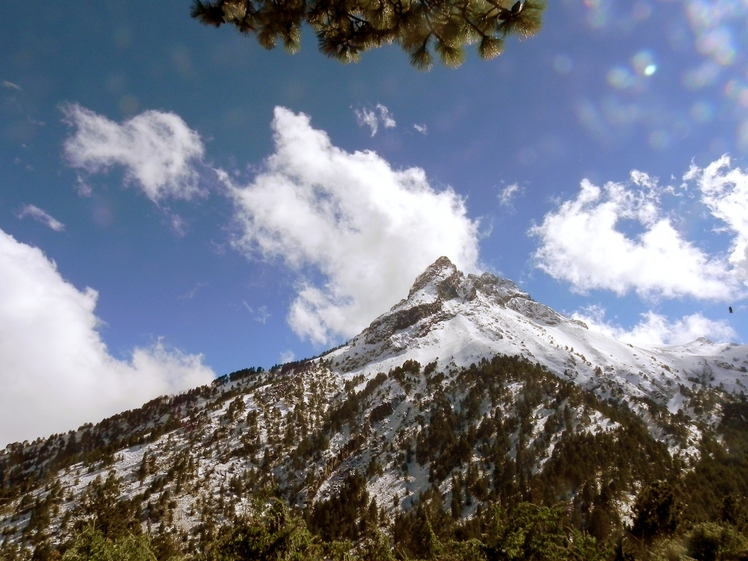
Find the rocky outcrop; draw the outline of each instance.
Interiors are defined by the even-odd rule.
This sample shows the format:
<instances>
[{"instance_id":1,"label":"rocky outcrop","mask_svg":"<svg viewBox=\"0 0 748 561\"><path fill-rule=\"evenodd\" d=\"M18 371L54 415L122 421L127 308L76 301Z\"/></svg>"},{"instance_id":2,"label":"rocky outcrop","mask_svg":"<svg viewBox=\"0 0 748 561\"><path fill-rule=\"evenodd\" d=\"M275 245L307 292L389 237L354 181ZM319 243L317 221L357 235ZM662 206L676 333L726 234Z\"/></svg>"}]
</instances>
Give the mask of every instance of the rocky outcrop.
<instances>
[{"instance_id":1,"label":"rocky outcrop","mask_svg":"<svg viewBox=\"0 0 748 561\"><path fill-rule=\"evenodd\" d=\"M543 325L556 325L566 319L550 308L533 300L513 282L490 273L463 275L448 258L443 256L426 269L415 281L406 299L402 300L389 311L375 320L360 336L366 345L375 345L384 343L397 332L413 327L419 324L417 330L420 335L424 335L430 331L431 326L462 313L458 305L472 303L478 298L482 298L487 306L497 306L511 309ZM444 306L449 302L457 304L456 306Z\"/></svg>"}]
</instances>

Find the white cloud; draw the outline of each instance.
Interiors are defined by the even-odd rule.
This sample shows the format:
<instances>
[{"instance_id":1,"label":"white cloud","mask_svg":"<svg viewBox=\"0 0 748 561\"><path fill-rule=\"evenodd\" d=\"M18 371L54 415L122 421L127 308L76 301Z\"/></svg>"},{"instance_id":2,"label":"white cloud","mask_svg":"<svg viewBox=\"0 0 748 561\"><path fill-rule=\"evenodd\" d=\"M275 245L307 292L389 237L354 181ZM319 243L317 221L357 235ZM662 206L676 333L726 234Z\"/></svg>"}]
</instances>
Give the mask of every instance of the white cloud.
<instances>
[{"instance_id":1,"label":"white cloud","mask_svg":"<svg viewBox=\"0 0 748 561\"><path fill-rule=\"evenodd\" d=\"M281 364L285 364L291 362L295 359L295 355L293 351L289 350L285 350L280 353L280 359L279 359Z\"/></svg>"},{"instance_id":2,"label":"white cloud","mask_svg":"<svg viewBox=\"0 0 748 561\"><path fill-rule=\"evenodd\" d=\"M186 293L179 296L178 299L192 299L204 288L209 286L209 284L205 282L197 282L190 291Z\"/></svg>"},{"instance_id":3,"label":"white cloud","mask_svg":"<svg viewBox=\"0 0 748 561\"><path fill-rule=\"evenodd\" d=\"M64 224L59 221L43 210L33 205L26 204L18 215L18 218L22 218L29 216L57 232L62 232L65 228Z\"/></svg>"},{"instance_id":4,"label":"white cloud","mask_svg":"<svg viewBox=\"0 0 748 561\"><path fill-rule=\"evenodd\" d=\"M659 199L660 191L655 181L641 172L632 172L632 184L608 183L601 189L584 179L577 197L560 204L556 210L546 214L541 225L531 228L530 233L540 239L540 246L534 255L538 267L553 277L570 282L574 290L607 289L621 295L633 290L642 296L680 297L685 296L701 299L726 300L736 297L740 291L739 283L725 259L709 255L682 237L662 211ZM638 236L628 236L617 228L621 220L630 220L643 230Z\"/></svg>"},{"instance_id":5,"label":"white cloud","mask_svg":"<svg viewBox=\"0 0 748 561\"><path fill-rule=\"evenodd\" d=\"M261 306L256 309L252 307L245 301L243 301L243 304L249 313L253 315L253 320L264 325L271 316L271 314L267 310L267 306Z\"/></svg>"},{"instance_id":6,"label":"white cloud","mask_svg":"<svg viewBox=\"0 0 748 561\"><path fill-rule=\"evenodd\" d=\"M422 169L414 168L395 170L381 157L370 151L349 153L333 146L326 134L311 127L309 117L276 107L273 125L276 148L252 183L246 186L235 186L227 174L220 173L236 203L236 217L243 233L234 244L244 251L268 259L279 259L299 273L297 294L289 312L288 321L297 334L318 343L328 343L340 336L352 336L405 295L416 277L441 255L447 255L462 271L476 271L478 256L478 224L467 217L464 201L450 189L437 191L430 186ZM321 272L324 282L318 284L303 275L311 271Z\"/></svg>"},{"instance_id":7,"label":"white cloud","mask_svg":"<svg viewBox=\"0 0 748 561\"><path fill-rule=\"evenodd\" d=\"M498 197L501 206L511 206L513 200L515 196L520 190L519 186L515 183L501 190Z\"/></svg>"},{"instance_id":8,"label":"white cloud","mask_svg":"<svg viewBox=\"0 0 748 561\"><path fill-rule=\"evenodd\" d=\"M75 134L65 141L64 150L70 165L90 173L104 171L117 164L125 168L127 182L137 184L148 198L156 203L166 198L188 199L203 193L198 185L198 174L194 164L203 157L204 147L198 134L190 129L180 117L172 112L147 111L119 124L76 104L63 107L67 123L76 128Z\"/></svg>"},{"instance_id":9,"label":"white cloud","mask_svg":"<svg viewBox=\"0 0 748 561\"><path fill-rule=\"evenodd\" d=\"M8 89L13 89L17 91L22 91L22 88L18 85L14 83L9 81L3 80L0 84L4 87Z\"/></svg>"},{"instance_id":10,"label":"white cloud","mask_svg":"<svg viewBox=\"0 0 748 561\"><path fill-rule=\"evenodd\" d=\"M413 124L413 128L418 132L424 135L428 134L428 130L427 125L423 124L419 125L420 124Z\"/></svg>"},{"instance_id":11,"label":"white cloud","mask_svg":"<svg viewBox=\"0 0 748 561\"><path fill-rule=\"evenodd\" d=\"M61 277L54 264L38 249L22 243L0 230L0 388L0 446L16 440L29 439L75 428L85 422L92 422L117 412L138 406L159 395L168 394L206 383L214 378L213 371L202 363L202 356L185 354L177 350L169 349L160 341L150 347L134 349L129 363L111 357L98 332L99 321L94 312L98 295L92 288L80 291Z\"/></svg>"},{"instance_id":12,"label":"white cloud","mask_svg":"<svg viewBox=\"0 0 748 561\"><path fill-rule=\"evenodd\" d=\"M658 346L686 344L700 337L704 337L714 341L733 341L737 338L737 334L727 322L711 320L698 313L686 316L673 322L664 316L651 311L641 315L642 320L629 331L604 320L605 311L598 307L593 306L575 314L571 317L585 322L590 329L600 332L624 342L642 346Z\"/></svg>"},{"instance_id":13,"label":"white cloud","mask_svg":"<svg viewBox=\"0 0 748 561\"><path fill-rule=\"evenodd\" d=\"M368 126L371 131L371 137L375 136L378 131L380 122L384 128L392 128L396 127L396 122L394 118L387 107L381 104L377 104L374 110L365 108L361 110L354 110L357 122L359 126Z\"/></svg>"},{"instance_id":14,"label":"white cloud","mask_svg":"<svg viewBox=\"0 0 748 561\"><path fill-rule=\"evenodd\" d=\"M359 126L368 126L371 130L371 137L375 136L378 130L378 118L375 112L372 110L365 108L361 110L354 110L357 122Z\"/></svg>"},{"instance_id":15,"label":"white cloud","mask_svg":"<svg viewBox=\"0 0 748 561\"><path fill-rule=\"evenodd\" d=\"M381 104L377 104L376 108L379 113L379 117L382 123L385 128L396 128L396 122L394 118L390 113L388 108Z\"/></svg>"},{"instance_id":16,"label":"white cloud","mask_svg":"<svg viewBox=\"0 0 748 561\"><path fill-rule=\"evenodd\" d=\"M695 180L701 193L701 202L708 207L712 215L726 224L726 229L734 234L729 261L744 281L748 280L748 172L737 168L731 170L730 157L724 156L702 169L693 164L683 179L687 181Z\"/></svg>"}]
</instances>

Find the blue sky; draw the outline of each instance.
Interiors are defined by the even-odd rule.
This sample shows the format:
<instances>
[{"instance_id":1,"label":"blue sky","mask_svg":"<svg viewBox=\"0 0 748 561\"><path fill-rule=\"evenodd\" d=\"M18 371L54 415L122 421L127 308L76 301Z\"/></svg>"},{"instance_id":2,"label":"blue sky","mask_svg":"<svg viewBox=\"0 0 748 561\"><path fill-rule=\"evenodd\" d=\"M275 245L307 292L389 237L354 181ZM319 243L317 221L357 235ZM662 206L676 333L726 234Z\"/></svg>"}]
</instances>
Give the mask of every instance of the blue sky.
<instances>
[{"instance_id":1,"label":"blue sky","mask_svg":"<svg viewBox=\"0 0 748 561\"><path fill-rule=\"evenodd\" d=\"M510 40L502 56L484 63L472 51L462 68L418 72L396 45L369 52L357 64L343 65L320 54L308 29L298 55L266 50L228 28L207 28L190 19L188 0L79 1L65 7L34 1L6 6L0 29L0 345L0 443L61 431L234 370L311 356L343 341L401 299L420 270L444 253L467 271L489 270L514 280L537 300L621 338L642 344L678 344L698 336L745 343L748 330L745 301L748 272L748 1L553 0L540 35L527 41Z\"/></svg>"}]
</instances>

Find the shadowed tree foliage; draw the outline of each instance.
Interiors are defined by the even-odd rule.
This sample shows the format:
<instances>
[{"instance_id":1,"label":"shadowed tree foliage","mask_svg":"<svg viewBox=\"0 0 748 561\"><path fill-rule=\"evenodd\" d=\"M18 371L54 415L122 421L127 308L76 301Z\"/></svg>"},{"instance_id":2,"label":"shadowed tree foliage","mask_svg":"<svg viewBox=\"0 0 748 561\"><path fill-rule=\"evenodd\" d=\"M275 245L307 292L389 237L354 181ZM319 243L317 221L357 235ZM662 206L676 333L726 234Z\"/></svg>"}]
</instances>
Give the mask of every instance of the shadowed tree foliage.
<instances>
[{"instance_id":1,"label":"shadowed tree foliage","mask_svg":"<svg viewBox=\"0 0 748 561\"><path fill-rule=\"evenodd\" d=\"M418 69L430 69L435 51L444 65L457 68L465 59L465 45L476 44L480 58L491 59L502 53L506 36L514 35L525 39L538 33L542 25L542 15L546 6L543 0L404 0L195 0L191 16L208 25L233 24L242 34L254 34L262 47L272 50L280 41L288 52L294 53L300 50L301 26L307 22L317 34L320 50L328 56L345 63L357 61L365 50L397 42L410 56L411 63Z\"/></svg>"},{"instance_id":2,"label":"shadowed tree foliage","mask_svg":"<svg viewBox=\"0 0 748 561\"><path fill-rule=\"evenodd\" d=\"M158 560L147 536L141 536L125 535L114 541L107 538L103 533L92 526L88 526L77 535L72 545L62 557L62 561L154 561ZM179 561L179 557L172 560Z\"/></svg>"},{"instance_id":3,"label":"shadowed tree foliage","mask_svg":"<svg viewBox=\"0 0 748 561\"><path fill-rule=\"evenodd\" d=\"M675 531L679 521L680 513L682 509L672 485L666 482L656 481L642 491L637 497L634 507L634 519L631 531L633 535L645 539L651 539L659 535L669 535Z\"/></svg>"}]
</instances>

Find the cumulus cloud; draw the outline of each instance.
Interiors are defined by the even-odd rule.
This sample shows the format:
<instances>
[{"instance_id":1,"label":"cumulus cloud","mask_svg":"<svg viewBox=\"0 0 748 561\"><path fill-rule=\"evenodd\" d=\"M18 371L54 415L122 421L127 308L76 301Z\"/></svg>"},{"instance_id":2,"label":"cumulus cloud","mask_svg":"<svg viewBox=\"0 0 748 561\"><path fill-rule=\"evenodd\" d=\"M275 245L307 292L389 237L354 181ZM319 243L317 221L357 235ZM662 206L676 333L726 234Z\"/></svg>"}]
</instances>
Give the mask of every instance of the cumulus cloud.
<instances>
[{"instance_id":1,"label":"cumulus cloud","mask_svg":"<svg viewBox=\"0 0 748 561\"><path fill-rule=\"evenodd\" d=\"M139 187L148 198L155 203L167 198L189 199L202 193L198 183L199 175L194 165L203 157L204 147L198 134L189 128L179 116L173 113L156 111L146 111L120 124L73 103L64 107L65 120L76 129L74 134L64 142L64 151L70 165L90 173L105 171L115 165L124 166L126 181Z\"/></svg>"},{"instance_id":2,"label":"cumulus cloud","mask_svg":"<svg viewBox=\"0 0 748 561\"><path fill-rule=\"evenodd\" d=\"M65 225L40 208L33 205L26 204L18 215L19 218L23 218L29 216L35 220L47 226L51 229L57 232L61 232L65 230Z\"/></svg>"},{"instance_id":3,"label":"cumulus cloud","mask_svg":"<svg viewBox=\"0 0 748 561\"><path fill-rule=\"evenodd\" d=\"M740 276L744 281L748 280L748 172L738 168L732 169L729 156L724 156L702 169L693 164L684 177L684 181L696 181L701 195L701 201L710 211L712 215L723 222L726 230L734 235L729 260L730 264L738 271Z\"/></svg>"},{"instance_id":4,"label":"cumulus cloud","mask_svg":"<svg viewBox=\"0 0 748 561\"><path fill-rule=\"evenodd\" d=\"M462 271L476 271L478 258L478 224L467 217L464 202L452 189L437 191L430 186L422 168L395 170L376 153L369 151L349 153L332 145L326 133L312 128L309 117L276 107L273 123L275 150L249 185L237 187L226 173L221 174L235 202L236 218L242 230L234 245L247 253L266 259L278 259L299 273L296 296L288 313L288 322L298 335L318 343L328 343L340 336L352 336L405 295L416 277L441 255L447 255ZM316 282L307 275L312 272L323 275L324 282Z\"/></svg>"},{"instance_id":5,"label":"cumulus cloud","mask_svg":"<svg viewBox=\"0 0 748 561\"><path fill-rule=\"evenodd\" d=\"M61 277L55 266L39 249L22 243L0 230L0 388L0 411L0 447L12 441L29 439L75 428L82 424L140 405L156 396L173 393L208 382L214 378L214 372L202 363L202 355L189 355L166 347L160 340L149 348L135 348L129 361L117 360L110 355L98 332L99 321L94 312L98 294L91 288L80 291Z\"/></svg>"},{"instance_id":6,"label":"cumulus cloud","mask_svg":"<svg viewBox=\"0 0 748 561\"><path fill-rule=\"evenodd\" d=\"M427 125L423 124L413 124L413 128L418 132L424 135L427 135L428 131Z\"/></svg>"},{"instance_id":7,"label":"cumulus cloud","mask_svg":"<svg viewBox=\"0 0 748 561\"><path fill-rule=\"evenodd\" d=\"M575 314L571 317L585 322L590 329L601 332L618 340L640 346L660 346L685 344L702 337L715 341L729 341L737 339L737 335L733 328L725 321L716 321L709 319L698 313L689 315L673 321L664 316L651 311L641 315L642 320L631 329L627 330L619 326L605 320L605 312L601 307L593 306Z\"/></svg>"},{"instance_id":8,"label":"cumulus cloud","mask_svg":"<svg viewBox=\"0 0 748 561\"><path fill-rule=\"evenodd\" d=\"M380 123L385 128L392 128L396 127L396 122L394 118L387 107L381 104L377 104L374 109L369 109L365 108L361 110L354 110L357 122L361 126L368 126L371 131L371 137L375 136L378 131Z\"/></svg>"},{"instance_id":9,"label":"cumulus cloud","mask_svg":"<svg viewBox=\"0 0 748 561\"><path fill-rule=\"evenodd\" d=\"M537 266L553 277L570 282L574 290L582 292L592 289L606 289L622 295L632 290L645 297L675 297L688 296L699 299L726 300L736 297L740 291L740 285L725 258L709 255L683 237L662 210L659 198L661 191L654 180L642 172L633 172L630 184L608 182L602 189L585 179L576 197L560 204L557 209L545 215L542 224L531 228L530 233L540 239L540 246L534 254ZM617 226L624 220L633 221L642 231L637 235L627 235Z\"/></svg>"}]
</instances>

